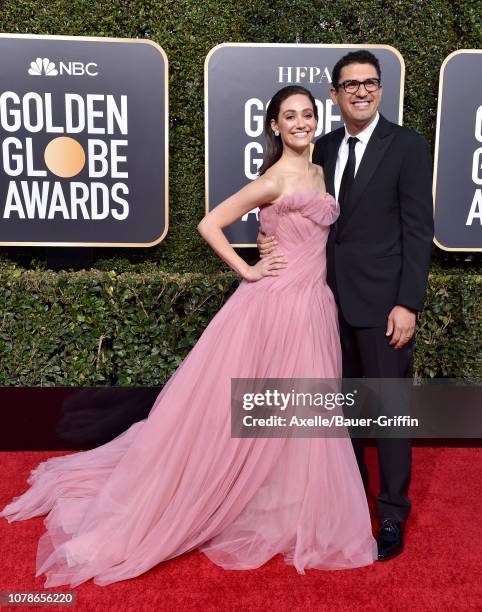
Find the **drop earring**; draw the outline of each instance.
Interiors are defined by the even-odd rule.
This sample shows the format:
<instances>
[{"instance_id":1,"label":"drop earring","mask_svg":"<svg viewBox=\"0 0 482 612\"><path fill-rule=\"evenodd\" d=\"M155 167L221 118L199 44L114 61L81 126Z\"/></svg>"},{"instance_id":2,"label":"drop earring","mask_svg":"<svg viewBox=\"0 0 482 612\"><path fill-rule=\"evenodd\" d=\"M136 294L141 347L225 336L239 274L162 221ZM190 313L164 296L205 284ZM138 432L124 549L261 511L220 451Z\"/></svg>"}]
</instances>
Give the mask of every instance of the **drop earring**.
<instances>
[{"instance_id":1,"label":"drop earring","mask_svg":"<svg viewBox=\"0 0 482 612\"><path fill-rule=\"evenodd\" d=\"M275 136L278 137L280 135L278 130L275 130L274 133Z\"/></svg>"}]
</instances>

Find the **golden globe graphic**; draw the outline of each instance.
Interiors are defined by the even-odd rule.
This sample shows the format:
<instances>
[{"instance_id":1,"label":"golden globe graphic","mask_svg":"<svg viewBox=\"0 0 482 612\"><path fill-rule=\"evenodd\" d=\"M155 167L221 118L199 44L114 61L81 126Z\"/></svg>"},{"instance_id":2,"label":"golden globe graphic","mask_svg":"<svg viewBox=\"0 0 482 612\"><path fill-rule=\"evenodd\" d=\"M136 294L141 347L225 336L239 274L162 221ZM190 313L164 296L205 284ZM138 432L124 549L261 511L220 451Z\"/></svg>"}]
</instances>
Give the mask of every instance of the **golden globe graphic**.
<instances>
[{"instance_id":1,"label":"golden globe graphic","mask_svg":"<svg viewBox=\"0 0 482 612\"><path fill-rule=\"evenodd\" d=\"M162 49L150 41L138 40L18 35L0 35L0 49L5 60L0 67L0 138L2 161L0 167L0 245L19 245L151 246L163 240L168 228L167 85L167 59Z\"/></svg>"},{"instance_id":2,"label":"golden globe graphic","mask_svg":"<svg viewBox=\"0 0 482 612\"><path fill-rule=\"evenodd\" d=\"M54 174L60 177L69 178L78 174L84 167L86 158L84 149L80 143L71 137L57 137L50 142L45 149L44 155L45 163L49 170Z\"/></svg>"}]
</instances>

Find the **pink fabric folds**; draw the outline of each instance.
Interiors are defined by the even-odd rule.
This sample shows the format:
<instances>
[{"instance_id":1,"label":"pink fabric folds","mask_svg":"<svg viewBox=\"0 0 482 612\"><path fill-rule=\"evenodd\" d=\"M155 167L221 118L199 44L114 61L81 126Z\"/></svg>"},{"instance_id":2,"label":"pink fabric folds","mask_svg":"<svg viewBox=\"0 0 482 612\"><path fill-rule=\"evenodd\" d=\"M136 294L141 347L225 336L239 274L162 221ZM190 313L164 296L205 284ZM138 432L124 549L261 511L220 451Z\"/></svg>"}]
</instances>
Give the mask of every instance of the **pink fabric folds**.
<instances>
[{"instance_id":1,"label":"pink fabric folds","mask_svg":"<svg viewBox=\"0 0 482 612\"><path fill-rule=\"evenodd\" d=\"M0 514L11 521L47 514L37 553L37 575L46 573L46 586L77 585L91 578L100 586L139 575L160 562L194 549L201 549L213 562L227 569L257 568L279 552L301 574L308 568L331 569L351 568L371 564L376 552L365 494L349 438L236 439L230 436L230 378L337 378L342 375L336 306L326 282L325 246L330 224L338 217L338 207L331 195L299 191L260 211L261 224L267 233L274 234L289 263L278 277L267 277L256 283L243 282L207 327L199 341L162 390L146 420L138 422L109 443L89 451L53 458L42 463L29 475L30 489L7 505Z\"/></svg>"}]
</instances>

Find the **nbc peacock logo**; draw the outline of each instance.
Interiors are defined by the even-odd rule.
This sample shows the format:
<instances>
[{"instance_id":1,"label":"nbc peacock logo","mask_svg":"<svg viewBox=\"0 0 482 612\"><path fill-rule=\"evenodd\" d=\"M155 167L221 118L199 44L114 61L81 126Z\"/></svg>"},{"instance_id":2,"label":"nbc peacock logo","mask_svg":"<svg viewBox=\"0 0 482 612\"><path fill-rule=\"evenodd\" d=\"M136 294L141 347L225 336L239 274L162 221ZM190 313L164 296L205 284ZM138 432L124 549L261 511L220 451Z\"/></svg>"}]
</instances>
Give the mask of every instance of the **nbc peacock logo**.
<instances>
[{"instance_id":1,"label":"nbc peacock logo","mask_svg":"<svg viewBox=\"0 0 482 612\"><path fill-rule=\"evenodd\" d=\"M50 59L45 57L43 58L38 57L35 61L31 61L30 66L28 70L28 74L33 75L39 76L43 75L48 76L56 76L59 74L54 62L50 61Z\"/></svg>"},{"instance_id":2,"label":"nbc peacock logo","mask_svg":"<svg viewBox=\"0 0 482 612\"><path fill-rule=\"evenodd\" d=\"M98 76L98 67L97 63L90 61L86 63L79 61L69 61L65 62L60 59L57 64L46 57L43 58L39 57L30 62L30 66L28 70L28 75L39 76L82 76L93 77Z\"/></svg>"}]
</instances>

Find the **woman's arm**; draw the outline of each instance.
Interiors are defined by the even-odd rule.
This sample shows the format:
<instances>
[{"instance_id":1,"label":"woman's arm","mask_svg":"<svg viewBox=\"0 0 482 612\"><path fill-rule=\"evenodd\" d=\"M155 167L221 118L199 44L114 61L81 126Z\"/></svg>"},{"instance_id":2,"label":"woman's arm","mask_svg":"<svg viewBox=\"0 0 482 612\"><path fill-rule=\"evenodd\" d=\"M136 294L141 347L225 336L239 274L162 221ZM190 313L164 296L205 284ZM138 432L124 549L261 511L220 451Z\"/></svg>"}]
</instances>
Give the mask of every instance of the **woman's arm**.
<instances>
[{"instance_id":1,"label":"woman's arm","mask_svg":"<svg viewBox=\"0 0 482 612\"><path fill-rule=\"evenodd\" d=\"M246 280L252 281L258 280L264 276L277 276L276 270L286 267L286 261L282 255L272 255L260 261L254 267L247 264L233 249L226 238L222 230L256 207L274 201L280 194L280 186L270 178L263 176L248 184L236 193L225 200L202 219L198 226L198 230L201 235L211 247L229 266Z\"/></svg>"}]
</instances>

